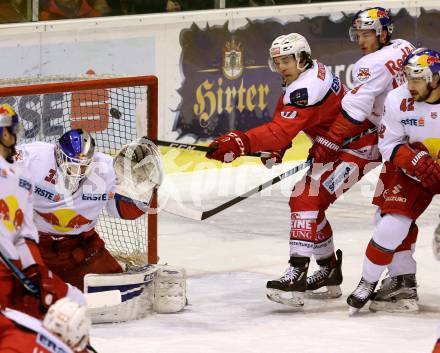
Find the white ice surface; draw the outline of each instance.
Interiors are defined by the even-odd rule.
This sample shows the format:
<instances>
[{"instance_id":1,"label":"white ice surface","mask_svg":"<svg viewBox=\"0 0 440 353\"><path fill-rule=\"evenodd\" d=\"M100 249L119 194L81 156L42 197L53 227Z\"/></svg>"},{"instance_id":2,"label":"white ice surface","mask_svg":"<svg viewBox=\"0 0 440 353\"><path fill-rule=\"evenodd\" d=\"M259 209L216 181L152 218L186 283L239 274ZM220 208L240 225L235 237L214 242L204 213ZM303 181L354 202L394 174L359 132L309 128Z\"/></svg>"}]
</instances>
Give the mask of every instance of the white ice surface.
<instances>
[{"instance_id":1,"label":"white ice surface","mask_svg":"<svg viewBox=\"0 0 440 353\"><path fill-rule=\"evenodd\" d=\"M362 195L361 184L357 186L330 208L327 214L334 230L336 247L343 250L343 298L328 300L306 300L304 309L297 311L265 299L265 282L280 276L287 265L289 224L288 191L294 181L294 177L279 184L283 184L264 196L256 195L205 221L192 221L162 212L159 216L159 248L160 262L184 266L188 272L188 294L189 304L183 312L176 314L155 314L143 320L117 324L95 325L92 330L92 343L98 352L207 353L215 352L242 353L294 352L303 353L349 353L395 352L404 353L431 352L436 336L437 325L440 320L440 263L435 261L431 252L432 233L437 223L440 204L436 199L418 222L420 229L415 256L418 262L418 281L421 312L417 314L397 315L370 313L366 307L357 317L349 317L345 298L356 286L360 278L364 250L373 232L373 217L375 208L370 203L371 198ZM243 191L273 177L266 175L261 176L253 169L245 171L246 179L217 174L201 181L196 178L197 174L174 177L180 185L173 185L169 190L180 190L180 199L201 201L203 211L228 200L225 184L227 179L235 185L245 184ZM206 179L222 183L220 196L217 188L206 185ZM364 188L372 190L373 181L368 182ZM202 186L203 191L197 191L197 185ZM236 169L232 175L238 174Z\"/></svg>"}]
</instances>

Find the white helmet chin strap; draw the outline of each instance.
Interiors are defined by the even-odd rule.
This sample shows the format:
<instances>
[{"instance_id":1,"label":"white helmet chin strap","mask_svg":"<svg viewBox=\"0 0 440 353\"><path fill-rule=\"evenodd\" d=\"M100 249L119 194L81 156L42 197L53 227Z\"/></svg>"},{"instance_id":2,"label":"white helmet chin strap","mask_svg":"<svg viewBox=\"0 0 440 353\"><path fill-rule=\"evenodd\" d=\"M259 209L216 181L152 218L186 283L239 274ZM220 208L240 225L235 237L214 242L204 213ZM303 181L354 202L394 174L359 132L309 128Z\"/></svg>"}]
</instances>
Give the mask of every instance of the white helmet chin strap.
<instances>
[{"instance_id":1,"label":"white helmet chin strap","mask_svg":"<svg viewBox=\"0 0 440 353\"><path fill-rule=\"evenodd\" d=\"M300 67L299 64L300 66L300 60L296 60L297 64L297 68L300 72L301 70L301 73L305 71L305 70L309 68L310 64L310 63L306 61L304 65L305 66Z\"/></svg>"}]
</instances>

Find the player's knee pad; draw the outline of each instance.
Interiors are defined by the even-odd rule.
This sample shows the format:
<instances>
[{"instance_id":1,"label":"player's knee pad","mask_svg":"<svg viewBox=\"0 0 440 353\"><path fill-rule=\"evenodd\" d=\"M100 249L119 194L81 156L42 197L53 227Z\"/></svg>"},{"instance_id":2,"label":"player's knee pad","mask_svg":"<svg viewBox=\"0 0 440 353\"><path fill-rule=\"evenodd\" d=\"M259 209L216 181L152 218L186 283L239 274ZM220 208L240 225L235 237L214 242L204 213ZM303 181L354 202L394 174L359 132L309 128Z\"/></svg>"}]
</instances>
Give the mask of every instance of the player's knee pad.
<instances>
[{"instance_id":1,"label":"player's knee pad","mask_svg":"<svg viewBox=\"0 0 440 353\"><path fill-rule=\"evenodd\" d=\"M413 246L416 242L418 234L418 226L414 223L413 223L410 228L407 235L400 245L396 248L396 252L406 251L411 250Z\"/></svg>"},{"instance_id":2,"label":"player's knee pad","mask_svg":"<svg viewBox=\"0 0 440 353\"><path fill-rule=\"evenodd\" d=\"M413 221L408 217L397 214L385 214L380 221L376 226L373 236L373 242L380 247L388 250L393 251L403 242L405 238L408 234L410 228Z\"/></svg>"}]
</instances>

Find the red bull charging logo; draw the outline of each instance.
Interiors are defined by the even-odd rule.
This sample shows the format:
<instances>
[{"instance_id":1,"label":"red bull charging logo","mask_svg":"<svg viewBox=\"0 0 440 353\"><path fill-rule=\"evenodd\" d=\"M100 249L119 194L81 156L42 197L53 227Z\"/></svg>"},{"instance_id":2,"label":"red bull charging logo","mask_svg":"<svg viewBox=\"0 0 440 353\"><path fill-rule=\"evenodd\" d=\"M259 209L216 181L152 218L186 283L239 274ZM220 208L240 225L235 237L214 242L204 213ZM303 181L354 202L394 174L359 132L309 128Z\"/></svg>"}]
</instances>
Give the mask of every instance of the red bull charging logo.
<instances>
[{"instance_id":1,"label":"red bull charging logo","mask_svg":"<svg viewBox=\"0 0 440 353\"><path fill-rule=\"evenodd\" d=\"M0 219L6 229L10 232L18 231L22 228L24 217L23 211L21 209L17 200L14 196L10 195L3 198L5 199L0 199Z\"/></svg>"},{"instance_id":2,"label":"red bull charging logo","mask_svg":"<svg viewBox=\"0 0 440 353\"><path fill-rule=\"evenodd\" d=\"M428 67L440 62L440 60L438 57L430 55L424 54L425 55L420 55L417 62L421 67Z\"/></svg>"},{"instance_id":3,"label":"red bull charging logo","mask_svg":"<svg viewBox=\"0 0 440 353\"><path fill-rule=\"evenodd\" d=\"M377 9L372 9L368 11L368 15L371 19L376 20L378 19L387 17L388 15L386 11Z\"/></svg>"},{"instance_id":4,"label":"red bull charging logo","mask_svg":"<svg viewBox=\"0 0 440 353\"><path fill-rule=\"evenodd\" d=\"M53 212L47 213L37 212L47 223L51 224L53 228L57 231L61 233L65 233L70 232L85 225L92 223L92 220L90 220L77 213L76 211L69 209L59 209Z\"/></svg>"},{"instance_id":5,"label":"red bull charging logo","mask_svg":"<svg viewBox=\"0 0 440 353\"><path fill-rule=\"evenodd\" d=\"M432 137L433 138L428 138L422 141L423 144L426 148L427 149L430 156L439 163L440 163L440 138Z\"/></svg>"}]
</instances>

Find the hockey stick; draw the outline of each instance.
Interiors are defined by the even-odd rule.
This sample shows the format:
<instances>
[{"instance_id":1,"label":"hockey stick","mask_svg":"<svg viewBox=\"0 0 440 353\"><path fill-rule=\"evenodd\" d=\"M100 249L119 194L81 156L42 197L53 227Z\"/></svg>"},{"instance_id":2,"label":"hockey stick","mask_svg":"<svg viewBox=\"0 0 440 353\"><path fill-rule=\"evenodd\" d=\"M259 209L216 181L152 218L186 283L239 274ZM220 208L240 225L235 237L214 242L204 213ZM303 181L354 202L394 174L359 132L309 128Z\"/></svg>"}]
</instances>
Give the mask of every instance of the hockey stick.
<instances>
[{"instance_id":1,"label":"hockey stick","mask_svg":"<svg viewBox=\"0 0 440 353\"><path fill-rule=\"evenodd\" d=\"M6 251L1 242L0 243L0 259L5 265L5 266L9 268L13 274L33 296L40 299L40 289L34 285L14 263L5 255ZM86 348L92 352L97 353L97 352L89 342Z\"/></svg>"},{"instance_id":2,"label":"hockey stick","mask_svg":"<svg viewBox=\"0 0 440 353\"><path fill-rule=\"evenodd\" d=\"M168 147L177 148L195 151L208 152L211 150L208 146L203 146L191 144L180 143L176 142L172 142L161 140L152 140L154 143L160 146L164 146ZM255 153L250 153L245 156L248 156L265 158L269 158L271 156L271 152L253 152Z\"/></svg>"},{"instance_id":3,"label":"hockey stick","mask_svg":"<svg viewBox=\"0 0 440 353\"><path fill-rule=\"evenodd\" d=\"M18 281L36 298L40 298L40 288L39 288L27 278L23 272L3 253L7 252L0 241L0 260L4 263L7 268L9 268ZM104 306L113 305L117 305L121 303L121 297L119 291L113 290L115 291L108 291L103 295L100 293L84 293L88 308L96 308Z\"/></svg>"},{"instance_id":4,"label":"hockey stick","mask_svg":"<svg viewBox=\"0 0 440 353\"><path fill-rule=\"evenodd\" d=\"M243 194L232 199L212 209L205 211L200 211L192 209L189 209L180 204L176 203L167 204L164 209L167 212L180 216L196 220L204 220L236 204L259 192L300 171L311 165L312 161L308 160L303 163L298 165L291 169L264 183L259 185ZM346 146L351 143L358 140L363 137L376 131L377 131L377 127L372 127L353 137L349 138L344 141L343 146Z\"/></svg>"},{"instance_id":5,"label":"hockey stick","mask_svg":"<svg viewBox=\"0 0 440 353\"><path fill-rule=\"evenodd\" d=\"M1 242L0 243L0 260L4 263L6 267L10 269L14 276L22 283L26 290L27 290L34 296L38 298L40 297L40 289L32 283L16 265L5 255L6 251L6 250Z\"/></svg>"}]
</instances>

